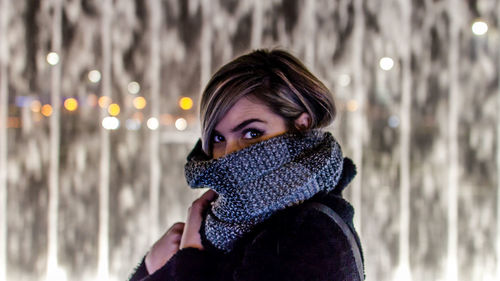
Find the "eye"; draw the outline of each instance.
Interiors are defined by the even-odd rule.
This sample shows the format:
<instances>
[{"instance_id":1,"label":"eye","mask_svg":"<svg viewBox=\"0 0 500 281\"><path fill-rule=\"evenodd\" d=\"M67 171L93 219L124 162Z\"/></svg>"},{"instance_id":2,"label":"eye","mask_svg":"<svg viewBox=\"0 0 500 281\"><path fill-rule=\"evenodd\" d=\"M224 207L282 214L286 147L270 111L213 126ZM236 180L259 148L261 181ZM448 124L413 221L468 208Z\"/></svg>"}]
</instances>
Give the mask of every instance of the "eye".
<instances>
[{"instance_id":1,"label":"eye","mask_svg":"<svg viewBox=\"0 0 500 281\"><path fill-rule=\"evenodd\" d=\"M216 134L213 137L213 143L219 143L224 141L224 137L222 135Z\"/></svg>"},{"instance_id":2,"label":"eye","mask_svg":"<svg viewBox=\"0 0 500 281\"><path fill-rule=\"evenodd\" d=\"M245 130L244 133L243 138L246 139L254 139L262 136L263 134L263 132L259 130L255 129L247 129L249 130Z\"/></svg>"}]
</instances>

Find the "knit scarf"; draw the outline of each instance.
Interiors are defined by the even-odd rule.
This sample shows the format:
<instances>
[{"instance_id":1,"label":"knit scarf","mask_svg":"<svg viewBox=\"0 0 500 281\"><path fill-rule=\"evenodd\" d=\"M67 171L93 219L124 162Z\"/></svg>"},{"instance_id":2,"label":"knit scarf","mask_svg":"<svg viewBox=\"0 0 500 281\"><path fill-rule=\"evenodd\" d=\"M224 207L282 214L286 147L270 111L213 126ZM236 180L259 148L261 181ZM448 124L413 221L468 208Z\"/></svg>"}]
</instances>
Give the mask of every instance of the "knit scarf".
<instances>
[{"instance_id":1,"label":"knit scarf","mask_svg":"<svg viewBox=\"0 0 500 281\"><path fill-rule=\"evenodd\" d=\"M186 179L190 187L195 188L207 187L216 191L219 196L213 203L205 219L202 231L209 242L219 249L225 252L231 251L235 242L245 234L253 230L256 225L264 221L278 211L301 203L322 191L328 192L334 189L340 179L343 165L342 149L330 133L314 130L304 133L288 133L260 142L217 159L210 159L202 152L200 140L189 156L185 168Z\"/></svg>"}]
</instances>

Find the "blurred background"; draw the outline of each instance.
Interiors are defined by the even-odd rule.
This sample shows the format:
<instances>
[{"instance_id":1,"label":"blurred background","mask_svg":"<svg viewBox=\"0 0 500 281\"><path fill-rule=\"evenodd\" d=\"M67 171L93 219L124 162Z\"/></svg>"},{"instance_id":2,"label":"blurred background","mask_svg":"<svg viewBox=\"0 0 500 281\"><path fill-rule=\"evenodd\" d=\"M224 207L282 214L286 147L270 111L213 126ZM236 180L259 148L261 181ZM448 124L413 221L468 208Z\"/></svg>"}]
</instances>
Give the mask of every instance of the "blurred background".
<instances>
[{"instance_id":1,"label":"blurred background","mask_svg":"<svg viewBox=\"0 0 500 281\"><path fill-rule=\"evenodd\" d=\"M356 209L356 223L363 242L367 280L500 280L499 216L498 177L500 169L499 145L500 107L499 71L500 67L500 5L497 0L203 0L24 0L0 0L0 280L125 280L149 248L172 223L184 219L187 206L200 193L186 187L183 169L185 158L200 134L197 112L199 94L214 71L234 57L257 48L284 48L297 56L333 91L339 112L336 122L329 128L343 146L344 154L354 160L360 172L345 194Z\"/></svg>"}]
</instances>

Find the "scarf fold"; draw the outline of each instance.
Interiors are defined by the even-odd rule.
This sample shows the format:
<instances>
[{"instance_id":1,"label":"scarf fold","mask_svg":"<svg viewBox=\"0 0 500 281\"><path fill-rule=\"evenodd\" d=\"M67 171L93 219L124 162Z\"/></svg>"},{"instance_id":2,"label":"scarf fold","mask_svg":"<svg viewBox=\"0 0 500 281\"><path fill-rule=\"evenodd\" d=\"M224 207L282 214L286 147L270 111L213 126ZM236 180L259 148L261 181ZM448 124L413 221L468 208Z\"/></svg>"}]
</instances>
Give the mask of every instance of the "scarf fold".
<instances>
[{"instance_id":1,"label":"scarf fold","mask_svg":"<svg viewBox=\"0 0 500 281\"><path fill-rule=\"evenodd\" d=\"M343 158L340 146L330 133L315 130L304 133L288 133L260 142L217 159L209 159L203 152L199 142L188 157L188 161L185 166L185 174L188 185L193 188L200 188L207 187L216 191L219 196L213 203L205 219L203 232L208 240L216 247L225 252L229 252L233 247L235 242L245 234L253 230L256 225L262 222L278 211L301 203L322 191L329 192L333 190L339 181L342 173Z\"/></svg>"}]
</instances>

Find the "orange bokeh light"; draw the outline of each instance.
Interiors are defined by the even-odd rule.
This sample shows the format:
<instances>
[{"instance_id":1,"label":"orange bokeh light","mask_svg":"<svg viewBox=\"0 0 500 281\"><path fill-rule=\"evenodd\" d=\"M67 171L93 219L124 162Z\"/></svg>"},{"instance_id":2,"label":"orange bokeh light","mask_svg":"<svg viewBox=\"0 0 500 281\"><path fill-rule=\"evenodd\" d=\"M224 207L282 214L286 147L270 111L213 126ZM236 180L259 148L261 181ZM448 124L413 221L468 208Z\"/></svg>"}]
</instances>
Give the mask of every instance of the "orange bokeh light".
<instances>
[{"instance_id":1,"label":"orange bokeh light","mask_svg":"<svg viewBox=\"0 0 500 281\"><path fill-rule=\"evenodd\" d=\"M168 114L164 114L160 115L160 122L162 125L169 126L173 124L174 124L175 119L172 115Z\"/></svg>"},{"instance_id":2,"label":"orange bokeh light","mask_svg":"<svg viewBox=\"0 0 500 281\"><path fill-rule=\"evenodd\" d=\"M132 118L137 120L141 122L143 121L144 117L143 113L141 112L135 112L132 117Z\"/></svg>"},{"instance_id":3,"label":"orange bokeh light","mask_svg":"<svg viewBox=\"0 0 500 281\"><path fill-rule=\"evenodd\" d=\"M353 112L357 110L359 106L358 105L357 101L355 100L350 100L349 102L348 100L347 106L347 110L351 112Z\"/></svg>"},{"instance_id":4,"label":"orange bokeh light","mask_svg":"<svg viewBox=\"0 0 500 281\"><path fill-rule=\"evenodd\" d=\"M145 107L147 103L145 98L141 96L134 98L133 103L135 108L137 109L141 109L145 108Z\"/></svg>"},{"instance_id":5,"label":"orange bokeh light","mask_svg":"<svg viewBox=\"0 0 500 281\"><path fill-rule=\"evenodd\" d=\"M101 108L106 108L112 103L112 99L110 97L106 96L102 96L98 99L98 103Z\"/></svg>"},{"instance_id":6,"label":"orange bokeh light","mask_svg":"<svg viewBox=\"0 0 500 281\"><path fill-rule=\"evenodd\" d=\"M87 104L93 107L97 106L98 103L98 99L96 95L92 93L87 96Z\"/></svg>"},{"instance_id":7,"label":"orange bokeh light","mask_svg":"<svg viewBox=\"0 0 500 281\"><path fill-rule=\"evenodd\" d=\"M53 111L52 106L48 104L46 104L42 106L41 111L42 115L46 116L47 117L51 116Z\"/></svg>"},{"instance_id":8,"label":"orange bokeh light","mask_svg":"<svg viewBox=\"0 0 500 281\"><path fill-rule=\"evenodd\" d=\"M7 127L10 128L20 128L21 126L21 121L19 117L10 117L9 116L8 121Z\"/></svg>"}]
</instances>

